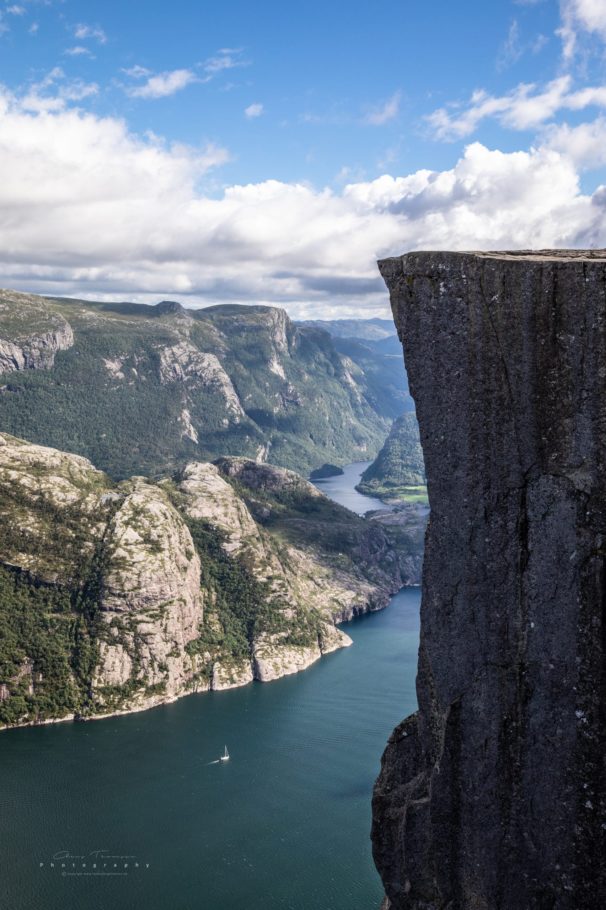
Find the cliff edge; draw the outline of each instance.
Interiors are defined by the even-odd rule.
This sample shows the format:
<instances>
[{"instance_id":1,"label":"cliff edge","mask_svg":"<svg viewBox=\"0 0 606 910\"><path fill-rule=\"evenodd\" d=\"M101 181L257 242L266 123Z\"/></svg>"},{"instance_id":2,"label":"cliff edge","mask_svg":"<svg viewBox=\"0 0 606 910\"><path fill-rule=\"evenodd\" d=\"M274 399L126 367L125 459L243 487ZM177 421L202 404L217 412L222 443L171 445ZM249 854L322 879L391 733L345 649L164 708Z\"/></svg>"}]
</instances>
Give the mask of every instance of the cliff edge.
<instances>
[{"instance_id":1,"label":"cliff edge","mask_svg":"<svg viewBox=\"0 0 606 910\"><path fill-rule=\"evenodd\" d=\"M384 754L373 800L373 853L392 909L422 910L582 910L606 906L605 835L606 455L606 251L542 251L502 253L413 253L378 263L389 290L419 422L427 475L431 516L426 539L417 691L420 710L394 730Z\"/></svg>"}]
</instances>

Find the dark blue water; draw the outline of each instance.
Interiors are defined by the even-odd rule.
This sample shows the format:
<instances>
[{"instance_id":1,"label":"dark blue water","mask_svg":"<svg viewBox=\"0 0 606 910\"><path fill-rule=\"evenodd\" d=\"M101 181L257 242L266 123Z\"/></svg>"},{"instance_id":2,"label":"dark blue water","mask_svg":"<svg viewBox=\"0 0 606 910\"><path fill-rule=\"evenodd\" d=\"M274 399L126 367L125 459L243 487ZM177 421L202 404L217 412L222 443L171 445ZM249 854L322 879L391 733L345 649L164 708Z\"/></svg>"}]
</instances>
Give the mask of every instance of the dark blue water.
<instances>
[{"instance_id":1,"label":"dark blue water","mask_svg":"<svg viewBox=\"0 0 606 910\"><path fill-rule=\"evenodd\" d=\"M83 724L69 723L0 733L0 907L4 910L236 910L377 910L382 890L372 863L369 840L371 791L384 745L392 727L415 708L414 680L417 660L419 589L403 590L385 611L357 619L345 627L354 645L326 657L304 672L269 684L256 684L226 692L195 695L147 712ZM232 759L226 764L210 764L228 743Z\"/></svg>"}]
</instances>

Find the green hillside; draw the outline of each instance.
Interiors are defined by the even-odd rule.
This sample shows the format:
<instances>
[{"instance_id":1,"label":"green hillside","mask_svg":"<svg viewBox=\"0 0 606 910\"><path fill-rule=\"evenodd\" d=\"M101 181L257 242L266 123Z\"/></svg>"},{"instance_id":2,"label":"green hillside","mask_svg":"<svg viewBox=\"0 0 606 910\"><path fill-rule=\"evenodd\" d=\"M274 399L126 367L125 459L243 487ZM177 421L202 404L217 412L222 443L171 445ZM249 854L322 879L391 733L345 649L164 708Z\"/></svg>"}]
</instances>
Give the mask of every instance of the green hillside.
<instances>
[{"instance_id":1,"label":"green hillside","mask_svg":"<svg viewBox=\"0 0 606 910\"><path fill-rule=\"evenodd\" d=\"M385 438L391 421L409 402L402 368L367 348L338 350L332 338L322 329L293 324L283 310L260 306L219 306L189 311L170 301L153 306L50 299L6 291L0 293L0 372L0 430L85 456L118 480L136 473L158 476L192 459L210 460L223 455L240 455L290 468L305 474L324 463L340 464L373 457Z\"/></svg>"},{"instance_id":2,"label":"green hillside","mask_svg":"<svg viewBox=\"0 0 606 910\"><path fill-rule=\"evenodd\" d=\"M420 442L418 424L414 413L406 413L396 420L386 441L374 462L365 471L357 488L360 492L386 499L397 498L415 502L426 503L425 473L422 448Z\"/></svg>"}]
</instances>

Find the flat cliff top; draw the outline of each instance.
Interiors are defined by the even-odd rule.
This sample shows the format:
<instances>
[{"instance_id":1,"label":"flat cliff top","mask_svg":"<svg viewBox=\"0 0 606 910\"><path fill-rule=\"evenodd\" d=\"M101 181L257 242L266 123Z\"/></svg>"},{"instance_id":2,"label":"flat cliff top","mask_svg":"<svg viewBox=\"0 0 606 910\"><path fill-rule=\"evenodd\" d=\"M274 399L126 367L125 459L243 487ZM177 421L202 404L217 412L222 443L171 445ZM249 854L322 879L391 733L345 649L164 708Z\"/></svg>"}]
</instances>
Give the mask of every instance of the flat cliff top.
<instances>
[{"instance_id":1,"label":"flat cliff top","mask_svg":"<svg viewBox=\"0 0 606 910\"><path fill-rule=\"evenodd\" d=\"M411 251L400 256L386 258L378 262L382 275L389 264L399 263L410 258L420 257L434 259L457 258L468 258L505 260L514 261L593 261L606 262L606 249L545 249L541 250L478 251L471 250L461 251L435 251L427 250Z\"/></svg>"}]
</instances>

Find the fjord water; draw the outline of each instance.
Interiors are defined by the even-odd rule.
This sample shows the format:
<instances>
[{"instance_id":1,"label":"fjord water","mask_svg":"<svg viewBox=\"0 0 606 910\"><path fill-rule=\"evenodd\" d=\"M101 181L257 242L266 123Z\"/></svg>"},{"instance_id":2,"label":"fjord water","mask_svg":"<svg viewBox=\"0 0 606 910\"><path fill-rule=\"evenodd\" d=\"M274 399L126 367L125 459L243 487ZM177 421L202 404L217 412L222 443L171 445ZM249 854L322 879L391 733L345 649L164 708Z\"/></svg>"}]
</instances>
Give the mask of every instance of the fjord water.
<instances>
[{"instance_id":1,"label":"fjord water","mask_svg":"<svg viewBox=\"0 0 606 910\"><path fill-rule=\"evenodd\" d=\"M363 516L368 510L392 509L377 498L361 494L354 488L359 482L362 474L372 462L356 462L345 466L343 470L344 474L314 481L315 485L329 497L339 504Z\"/></svg>"},{"instance_id":2,"label":"fjord water","mask_svg":"<svg viewBox=\"0 0 606 910\"><path fill-rule=\"evenodd\" d=\"M419 589L405 589L395 596L387 610L360 618L345 626L354 646L329 655L302 673L267 684L257 683L232 691L194 695L146 712L82 724L67 723L4 732L0 737L0 907L11 910L280 910L377 910L383 892L371 858L369 838L371 790L385 742L394 725L416 708L414 685L417 658ZM212 764L228 744L231 761ZM69 851L71 858L50 862L60 851ZM351 473L335 480L351 483Z\"/></svg>"}]
</instances>

